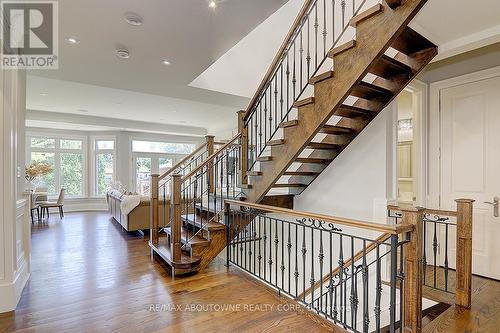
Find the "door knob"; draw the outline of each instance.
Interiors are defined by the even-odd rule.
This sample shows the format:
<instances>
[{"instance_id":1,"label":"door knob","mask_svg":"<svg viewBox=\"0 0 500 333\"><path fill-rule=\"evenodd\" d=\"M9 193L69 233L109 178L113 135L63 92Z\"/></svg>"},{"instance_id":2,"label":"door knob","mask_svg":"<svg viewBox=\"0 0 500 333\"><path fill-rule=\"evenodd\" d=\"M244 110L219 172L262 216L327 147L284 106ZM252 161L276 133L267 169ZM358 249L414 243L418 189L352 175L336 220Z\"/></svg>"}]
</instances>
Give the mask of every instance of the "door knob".
<instances>
[{"instance_id":1,"label":"door knob","mask_svg":"<svg viewBox=\"0 0 500 333\"><path fill-rule=\"evenodd\" d=\"M486 204L492 205L493 207L493 213L494 217L499 217L499 211L500 201L499 197L494 197L493 200L493 202L483 202Z\"/></svg>"}]
</instances>

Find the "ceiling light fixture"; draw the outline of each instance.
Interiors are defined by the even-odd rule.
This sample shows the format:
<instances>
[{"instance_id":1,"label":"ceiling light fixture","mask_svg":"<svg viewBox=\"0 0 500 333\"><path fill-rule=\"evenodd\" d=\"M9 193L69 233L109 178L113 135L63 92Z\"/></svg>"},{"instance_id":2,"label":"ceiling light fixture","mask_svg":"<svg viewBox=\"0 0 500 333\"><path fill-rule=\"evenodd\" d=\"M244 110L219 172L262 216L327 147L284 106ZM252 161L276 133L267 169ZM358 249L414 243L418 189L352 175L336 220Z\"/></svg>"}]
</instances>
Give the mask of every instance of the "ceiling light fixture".
<instances>
[{"instance_id":1,"label":"ceiling light fixture","mask_svg":"<svg viewBox=\"0 0 500 333\"><path fill-rule=\"evenodd\" d=\"M128 50L121 48L119 49L117 49L116 52L117 57L121 58L122 59L128 59L130 58L130 54Z\"/></svg>"},{"instance_id":2,"label":"ceiling light fixture","mask_svg":"<svg viewBox=\"0 0 500 333\"><path fill-rule=\"evenodd\" d=\"M85 109L79 109L76 111L83 113L88 113L89 111Z\"/></svg>"},{"instance_id":3,"label":"ceiling light fixture","mask_svg":"<svg viewBox=\"0 0 500 333\"><path fill-rule=\"evenodd\" d=\"M212 8L216 8L217 6L217 5L216 1L210 1L209 3L209 7Z\"/></svg>"},{"instance_id":4,"label":"ceiling light fixture","mask_svg":"<svg viewBox=\"0 0 500 333\"><path fill-rule=\"evenodd\" d=\"M45 97L49 96L47 95L49 94L45 92L41 92L40 95L40 96Z\"/></svg>"},{"instance_id":5,"label":"ceiling light fixture","mask_svg":"<svg viewBox=\"0 0 500 333\"><path fill-rule=\"evenodd\" d=\"M71 44L79 44L80 42L80 40L73 36L69 36L65 38L66 41Z\"/></svg>"},{"instance_id":6,"label":"ceiling light fixture","mask_svg":"<svg viewBox=\"0 0 500 333\"><path fill-rule=\"evenodd\" d=\"M125 21L129 24L133 26L140 26L143 24L143 20L142 19L138 14L132 13L126 13L124 16Z\"/></svg>"},{"instance_id":7,"label":"ceiling light fixture","mask_svg":"<svg viewBox=\"0 0 500 333\"><path fill-rule=\"evenodd\" d=\"M164 59L163 61L162 59L162 63L165 65L171 65L171 62L168 60Z\"/></svg>"}]
</instances>

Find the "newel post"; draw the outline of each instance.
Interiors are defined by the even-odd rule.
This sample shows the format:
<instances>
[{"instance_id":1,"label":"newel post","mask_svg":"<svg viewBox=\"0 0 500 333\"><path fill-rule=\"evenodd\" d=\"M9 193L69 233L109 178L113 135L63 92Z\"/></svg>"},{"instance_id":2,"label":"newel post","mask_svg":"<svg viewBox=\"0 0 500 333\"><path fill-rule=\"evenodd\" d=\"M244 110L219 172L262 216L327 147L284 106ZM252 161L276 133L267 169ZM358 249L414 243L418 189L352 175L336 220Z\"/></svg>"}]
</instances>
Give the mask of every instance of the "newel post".
<instances>
[{"instance_id":1,"label":"newel post","mask_svg":"<svg viewBox=\"0 0 500 333\"><path fill-rule=\"evenodd\" d=\"M457 199L457 223L456 246L456 276L457 280L456 285L456 305L468 308L471 308L471 295L472 273L472 238L473 216L473 204L474 200L466 199Z\"/></svg>"},{"instance_id":2,"label":"newel post","mask_svg":"<svg viewBox=\"0 0 500 333\"><path fill-rule=\"evenodd\" d=\"M173 174L172 177L171 204L172 211L171 228L171 253L173 261L179 261L181 258L181 230L182 226L181 217L181 191L182 179L180 174Z\"/></svg>"},{"instance_id":3,"label":"newel post","mask_svg":"<svg viewBox=\"0 0 500 333\"><path fill-rule=\"evenodd\" d=\"M241 133L241 161L240 165L241 171L240 169L241 175L241 184L248 184L248 178L247 174L248 166L248 129L245 125L244 119L245 111L243 110L237 112L238 116L238 132Z\"/></svg>"},{"instance_id":4,"label":"newel post","mask_svg":"<svg viewBox=\"0 0 500 333\"><path fill-rule=\"evenodd\" d=\"M211 160L208 164L208 181L209 191L210 193L214 193L215 189L214 188L214 170L213 163ZM212 155L214 152L214 136L210 135L207 135L206 137L207 151L208 155L207 157Z\"/></svg>"},{"instance_id":5,"label":"newel post","mask_svg":"<svg viewBox=\"0 0 500 333\"><path fill-rule=\"evenodd\" d=\"M401 208L402 214L401 224L409 224L414 226L409 243L406 245L404 253L404 272L405 276L404 291L404 328L414 333L420 333L422 330L422 275L423 271L422 267L423 263L422 259L423 255L423 220L425 209L420 207Z\"/></svg>"},{"instance_id":6,"label":"newel post","mask_svg":"<svg viewBox=\"0 0 500 333\"><path fill-rule=\"evenodd\" d=\"M150 195L151 199L150 206L150 240L152 244L157 244L159 236L159 219L158 204L159 182L159 174L151 174L151 180Z\"/></svg>"}]
</instances>

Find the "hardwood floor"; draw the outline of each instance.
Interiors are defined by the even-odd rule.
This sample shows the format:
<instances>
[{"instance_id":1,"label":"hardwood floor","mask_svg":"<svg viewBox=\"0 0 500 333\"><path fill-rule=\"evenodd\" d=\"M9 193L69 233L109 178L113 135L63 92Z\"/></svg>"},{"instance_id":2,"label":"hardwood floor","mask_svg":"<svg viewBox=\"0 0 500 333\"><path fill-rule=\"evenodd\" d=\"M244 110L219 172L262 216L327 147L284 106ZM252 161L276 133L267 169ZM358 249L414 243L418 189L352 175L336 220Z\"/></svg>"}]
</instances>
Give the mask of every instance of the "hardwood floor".
<instances>
[{"instance_id":1,"label":"hardwood floor","mask_svg":"<svg viewBox=\"0 0 500 333\"><path fill-rule=\"evenodd\" d=\"M207 270L189 277L172 279L168 271L156 261L151 261L147 239L123 232L117 223L111 223L107 213L73 213L67 214L62 222L55 217L46 225L34 225L32 237L32 276L25 289L16 311L0 315L0 332L229 332L289 332L310 331L314 332L331 331L332 327L309 312L299 311L252 311L243 307L252 305L259 306L259 310L272 306L284 310L288 302L234 268L226 269L221 261L214 262ZM205 312L177 311L168 308L175 304L183 308L190 305L201 306L241 306L233 311L209 311Z\"/></svg>"}]
</instances>

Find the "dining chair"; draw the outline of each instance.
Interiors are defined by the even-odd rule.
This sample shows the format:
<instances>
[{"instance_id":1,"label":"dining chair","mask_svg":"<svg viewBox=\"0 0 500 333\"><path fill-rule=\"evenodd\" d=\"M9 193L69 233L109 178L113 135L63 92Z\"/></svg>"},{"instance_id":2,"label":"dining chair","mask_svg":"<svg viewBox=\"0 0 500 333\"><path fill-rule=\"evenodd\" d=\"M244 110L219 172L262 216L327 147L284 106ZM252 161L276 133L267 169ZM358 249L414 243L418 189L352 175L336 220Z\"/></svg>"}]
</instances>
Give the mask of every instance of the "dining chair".
<instances>
[{"instance_id":1,"label":"dining chair","mask_svg":"<svg viewBox=\"0 0 500 333\"><path fill-rule=\"evenodd\" d=\"M59 193L58 200L55 202L45 201L47 202L40 202L39 204L41 208L42 220L44 217L44 212L48 213L47 214L47 218L49 218L50 217L49 212L49 208L58 208L61 220L64 216L63 205L64 207L65 189L61 188Z\"/></svg>"}]
</instances>

